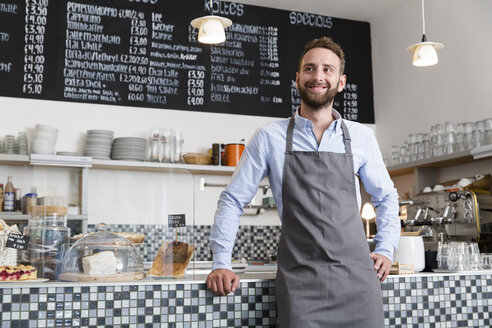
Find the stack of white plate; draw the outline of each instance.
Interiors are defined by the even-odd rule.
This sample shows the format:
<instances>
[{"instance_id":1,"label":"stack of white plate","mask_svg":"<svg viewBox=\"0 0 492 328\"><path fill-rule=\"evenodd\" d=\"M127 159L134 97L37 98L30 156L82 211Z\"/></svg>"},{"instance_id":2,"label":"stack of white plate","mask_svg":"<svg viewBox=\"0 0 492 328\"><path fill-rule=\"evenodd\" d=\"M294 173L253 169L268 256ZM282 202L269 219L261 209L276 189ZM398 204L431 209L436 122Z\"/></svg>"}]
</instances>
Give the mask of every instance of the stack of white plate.
<instances>
[{"instance_id":1,"label":"stack of white plate","mask_svg":"<svg viewBox=\"0 0 492 328\"><path fill-rule=\"evenodd\" d=\"M84 156L89 156L93 158L100 159L110 159L111 152L114 132L107 130L88 130L85 145L84 152Z\"/></svg>"},{"instance_id":2,"label":"stack of white plate","mask_svg":"<svg viewBox=\"0 0 492 328\"><path fill-rule=\"evenodd\" d=\"M117 160L129 160L144 161L145 159L147 141L145 138L127 137L122 137L120 138L114 138L113 144L111 158Z\"/></svg>"},{"instance_id":3,"label":"stack of white plate","mask_svg":"<svg viewBox=\"0 0 492 328\"><path fill-rule=\"evenodd\" d=\"M53 155L55 150L55 146L57 138L58 133L58 129L46 125L40 124L36 124L35 129L32 140L31 151L34 154L46 154Z\"/></svg>"}]
</instances>

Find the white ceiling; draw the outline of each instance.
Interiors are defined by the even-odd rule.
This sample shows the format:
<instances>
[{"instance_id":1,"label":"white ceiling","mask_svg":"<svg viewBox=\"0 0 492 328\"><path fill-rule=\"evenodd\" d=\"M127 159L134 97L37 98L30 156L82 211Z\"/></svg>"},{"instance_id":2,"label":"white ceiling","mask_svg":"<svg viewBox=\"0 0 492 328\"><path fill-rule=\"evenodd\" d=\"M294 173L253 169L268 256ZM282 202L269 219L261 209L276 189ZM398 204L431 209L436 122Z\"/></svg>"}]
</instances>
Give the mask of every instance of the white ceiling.
<instances>
[{"instance_id":1,"label":"white ceiling","mask_svg":"<svg viewBox=\"0 0 492 328\"><path fill-rule=\"evenodd\" d=\"M259 6L288 10L314 13L329 16L370 22L403 2L409 0L224 0Z\"/></svg>"}]
</instances>

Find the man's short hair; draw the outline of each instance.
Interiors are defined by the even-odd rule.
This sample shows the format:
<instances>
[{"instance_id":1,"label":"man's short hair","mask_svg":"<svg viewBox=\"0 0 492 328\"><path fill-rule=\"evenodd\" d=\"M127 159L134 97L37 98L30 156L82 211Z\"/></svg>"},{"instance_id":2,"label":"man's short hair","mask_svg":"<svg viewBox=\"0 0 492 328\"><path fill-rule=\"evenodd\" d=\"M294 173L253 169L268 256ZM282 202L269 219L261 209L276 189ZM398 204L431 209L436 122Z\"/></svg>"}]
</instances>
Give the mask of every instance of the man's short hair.
<instances>
[{"instance_id":1,"label":"man's short hair","mask_svg":"<svg viewBox=\"0 0 492 328\"><path fill-rule=\"evenodd\" d=\"M341 46L328 37L323 37L321 38L315 39L307 43L303 52L300 57L299 62L298 72L301 72L301 67L303 59L306 53L310 50L316 48L324 48L330 50L337 55L340 61L340 75L344 74L345 60L345 56Z\"/></svg>"}]
</instances>

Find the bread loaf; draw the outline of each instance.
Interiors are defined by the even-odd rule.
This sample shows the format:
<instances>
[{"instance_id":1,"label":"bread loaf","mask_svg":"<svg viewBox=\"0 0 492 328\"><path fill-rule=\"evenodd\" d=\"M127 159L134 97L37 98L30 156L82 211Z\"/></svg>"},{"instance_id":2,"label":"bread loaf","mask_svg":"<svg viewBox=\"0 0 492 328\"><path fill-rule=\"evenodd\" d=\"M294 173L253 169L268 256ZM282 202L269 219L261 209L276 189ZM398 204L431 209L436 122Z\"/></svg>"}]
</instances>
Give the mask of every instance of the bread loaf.
<instances>
[{"instance_id":1,"label":"bread loaf","mask_svg":"<svg viewBox=\"0 0 492 328\"><path fill-rule=\"evenodd\" d=\"M149 275L162 276L183 277L193 253L194 247L186 243L180 242L164 242L162 246L160 247L151 267L148 272Z\"/></svg>"}]
</instances>

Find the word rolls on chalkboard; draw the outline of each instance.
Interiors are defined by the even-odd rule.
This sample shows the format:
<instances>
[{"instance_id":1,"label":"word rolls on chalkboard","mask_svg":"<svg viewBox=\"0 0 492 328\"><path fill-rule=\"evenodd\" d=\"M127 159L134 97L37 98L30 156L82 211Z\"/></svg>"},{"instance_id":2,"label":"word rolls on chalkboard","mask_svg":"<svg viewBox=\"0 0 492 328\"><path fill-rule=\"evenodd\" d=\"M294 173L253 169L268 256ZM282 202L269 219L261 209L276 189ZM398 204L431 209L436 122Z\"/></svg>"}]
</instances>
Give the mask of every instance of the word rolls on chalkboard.
<instances>
[{"instance_id":1,"label":"word rolls on chalkboard","mask_svg":"<svg viewBox=\"0 0 492 328\"><path fill-rule=\"evenodd\" d=\"M280 10L214 0L211 6L208 0L182 0L178 1L146 0L38 0L12 1L0 0L0 95L5 96L118 105L277 117L289 117L301 102L295 86L295 79L299 56L308 40L327 35L342 45L347 58L346 73L348 78L346 88L335 99L335 106L345 118L365 123L374 123L370 30L368 23L299 12ZM225 16L233 20L233 25L226 29L226 42L218 45L204 45L197 41L197 29L190 26L191 19L210 14Z\"/></svg>"}]
</instances>

